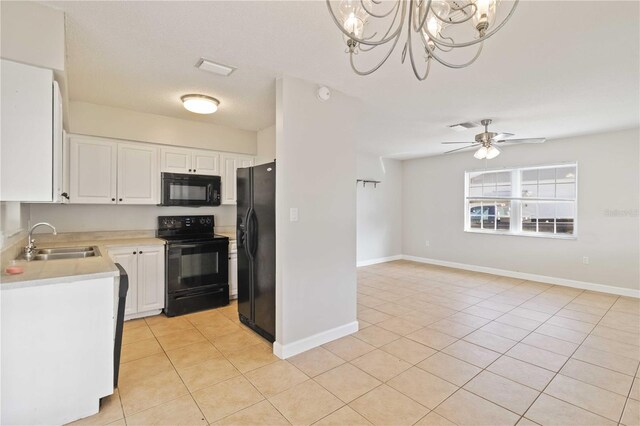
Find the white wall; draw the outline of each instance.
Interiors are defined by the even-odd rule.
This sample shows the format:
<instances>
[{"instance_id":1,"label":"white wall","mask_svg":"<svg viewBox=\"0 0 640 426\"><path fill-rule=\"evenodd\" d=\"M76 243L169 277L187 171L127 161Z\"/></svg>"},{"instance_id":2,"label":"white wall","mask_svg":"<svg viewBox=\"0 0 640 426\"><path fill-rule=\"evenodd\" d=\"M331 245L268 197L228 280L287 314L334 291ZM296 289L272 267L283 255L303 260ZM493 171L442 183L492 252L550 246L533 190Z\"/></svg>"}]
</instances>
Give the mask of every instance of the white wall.
<instances>
[{"instance_id":1,"label":"white wall","mask_svg":"<svg viewBox=\"0 0 640 426\"><path fill-rule=\"evenodd\" d=\"M276 156L278 160L276 192L276 254L276 340L273 352L282 357L287 357L357 330L356 313L356 145L358 133L354 123L359 123L360 103L354 99L335 91L329 101L321 102L316 97L317 84L288 77L277 80L276 107ZM296 223L289 220L290 208L298 208L299 219Z\"/></svg>"},{"instance_id":2,"label":"white wall","mask_svg":"<svg viewBox=\"0 0 640 426\"><path fill-rule=\"evenodd\" d=\"M70 108L69 133L107 137L170 145L180 145L189 147L233 152L256 155L257 132L241 130L214 124L187 120L88 103L71 101Z\"/></svg>"},{"instance_id":3,"label":"white wall","mask_svg":"<svg viewBox=\"0 0 640 426\"><path fill-rule=\"evenodd\" d=\"M29 205L18 202L0 202L0 248L4 248L17 242L25 236L28 230L29 212L30 212Z\"/></svg>"},{"instance_id":4,"label":"white wall","mask_svg":"<svg viewBox=\"0 0 640 426\"><path fill-rule=\"evenodd\" d=\"M255 164L258 165L272 162L276 157L276 129L275 125L270 126L257 132L257 151Z\"/></svg>"},{"instance_id":5,"label":"white wall","mask_svg":"<svg viewBox=\"0 0 640 426\"><path fill-rule=\"evenodd\" d=\"M361 183L357 185L357 259L359 266L402 254L402 162L397 160L384 159L384 170L378 156L359 152L357 164L358 179L377 180L382 182L375 187L371 184L367 184L365 188Z\"/></svg>"},{"instance_id":6,"label":"white wall","mask_svg":"<svg viewBox=\"0 0 640 426\"><path fill-rule=\"evenodd\" d=\"M30 218L32 223L43 221L49 222L56 227L58 232L122 231L127 230L157 230L157 216L170 215L214 215L216 227L235 227L236 206L202 207L198 208L176 207L144 206L120 205L69 205L31 204ZM46 229L41 232L48 232Z\"/></svg>"},{"instance_id":7,"label":"white wall","mask_svg":"<svg viewBox=\"0 0 640 426\"><path fill-rule=\"evenodd\" d=\"M60 71L64 70L65 60L65 36L64 13L60 11L33 2L17 1L1 1L0 5L1 31L0 51L3 58Z\"/></svg>"},{"instance_id":8,"label":"white wall","mask_svg":"<svg viewBox=\"0 0 640 426\"><path fill-rule=\"evenodd\" d=\"M640 286L640 231L638 215L640 191L639 130L632 130L549 141L543 145L522 145L506 148L500 156L487 162L488 168L550 164L568 161L578 161L578 234L576 240L567 240L514 236L484 235L464 232L464 171L484 168L485 162L474 159L471 152L404 161L403 186L403 251L406 255L521 272L637 290ZM613 216L607 214L608 210L621 210L625 215ZM583 256L589 256L589 265L582 264ZM430 240L430 246L426 248L424 240Z\"/></svg>"}]
</instances>

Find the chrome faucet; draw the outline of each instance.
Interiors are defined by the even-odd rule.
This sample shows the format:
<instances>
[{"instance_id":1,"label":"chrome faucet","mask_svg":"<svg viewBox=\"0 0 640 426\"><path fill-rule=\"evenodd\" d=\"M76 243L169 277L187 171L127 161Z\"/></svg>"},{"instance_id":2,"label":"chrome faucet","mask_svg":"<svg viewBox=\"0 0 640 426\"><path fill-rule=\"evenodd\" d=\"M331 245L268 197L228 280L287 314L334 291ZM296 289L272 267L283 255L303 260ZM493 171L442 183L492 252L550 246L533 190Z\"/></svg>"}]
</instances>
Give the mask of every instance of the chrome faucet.
<instances>
[{"instance_id":1,"label":"chrome faucet","mask_svg":"<svg viewBox=\"0 0 640 426\"><path fill-rule=\"evenodd\" d=\"M35 241L32 237L32 234L35 229L40 226L47 226L52 229L53 235L57 235L56 228L52 225L48 223L44 222L39 222L41 223L37 223L30 228L28 235L28 243L24 250L26 260L32 260L36 248Z\"/></svg>"}]
</instances>

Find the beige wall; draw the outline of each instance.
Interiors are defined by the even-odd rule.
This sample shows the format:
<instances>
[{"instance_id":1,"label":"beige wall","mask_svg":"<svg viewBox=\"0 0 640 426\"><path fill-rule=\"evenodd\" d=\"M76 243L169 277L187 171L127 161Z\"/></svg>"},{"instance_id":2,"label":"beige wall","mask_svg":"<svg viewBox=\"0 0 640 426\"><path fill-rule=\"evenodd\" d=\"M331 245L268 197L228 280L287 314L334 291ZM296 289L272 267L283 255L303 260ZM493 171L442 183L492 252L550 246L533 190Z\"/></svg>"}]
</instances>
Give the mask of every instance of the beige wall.
<instances>
[{"instance_id":1,"label":"beige wall","mask_svg":"<svg viewBox=\"0 0 640 426\"><path fill-rule=\"evenodd\" d=\"M235 228L235 220L236 206L230 205L215 207L188 208L184 207L141 206L123 205L82 205L30 204L30 219L32 224L41 221L47 221L54 225L59 232L121 231L130 230L157 230L157 216L166 215L214 215L216 227ZM45 228L42 232L49 232Z\"/></svg>"},{"instance_id":2,"label":"beige wall","mask_svg":"<svg viewBox=\"0 0 640 426\"><path fill-rule=\"evenodd\" d=\"M1 33L0 49L2 58L8 59L58 71L64 70L65 60L65 38L64 13L60 11L32 2L24 1L1 1L0 5Z\"/></svg>"},{"instance_id":3,"label":"beige wall","mask_svg":"<svg viewBox=\"0 0 640 426\"><path fill-rule=\"evenodd\" d=\"M378 156L364 153L359 153L357 164L358 178L382 181L375 189L372 184L368 184L364 188L362 184L357 184L357 260L359 265L378 260L402 254L402 162L397 160L384 159L384 170Z\"/></svg>"},{"instance_id":4,"label":"beige wall","mask_svg":"<svg viewBox=\"0 0 640 426\"><path fill-rule=\"evenodd\" d=\"M355 99L334 91L329 101L321 102L316 96L317 84L288 77L277 81L276 108L276 156L278 160L276 191L276 242L277 246L276 285L276 340L274 350L291 348L294 352L312 347L354 331L356 326L356 150L360 105ZM290 208L298 208L298 221L290 222Z\"/></svg>"},{"instance_id":5,"label":"beige wall","mask_svg":"<svg viewBox=\"0 0 640 426\"><path fill-rule=\"evenodd\" d=\"M71 101L70 106L69 132L81 134L171 145L178 145L190 147L248 154L256 155L257 133L252 131L245 131L214 124L193 121L99 105L83 102Z\"/></svg>"},{"instance_id":6,"label":"beige wall","mask_svg":"<svg viewBox=\"0 0 640 426\"><path fill-rule=\"evenodd\" d=\"M404 161L403 198L403 251L405 255L500 269L637 290L640 288L640 230L638 212L640 201L640 132L636 129L632 130L549 141L543 145L519 145L505 148L500 156L486 163L491 168L548 164L573 161L578 161L578 234L575 240L477 234L464 232L464 171L484 168L485 163L473 158L472 151L445 156L438 156ZM589 265L583 264L583 256L589 257ZM608 214L611 210L623 212L617 215ZM430 247L425 246L425 240L430 240Z\"/></svg>"},{"instance_id":7,"label":"beige wall","mask_svg":"<svg viewBox=\"0 0 640 426\"><path fill-rule=\"evenodd\" d=\"M257 144L256 165L268 163L274 161L276 154L276 132L275 125L273 125L257 132Z\"/></svg>"}]
</instances>

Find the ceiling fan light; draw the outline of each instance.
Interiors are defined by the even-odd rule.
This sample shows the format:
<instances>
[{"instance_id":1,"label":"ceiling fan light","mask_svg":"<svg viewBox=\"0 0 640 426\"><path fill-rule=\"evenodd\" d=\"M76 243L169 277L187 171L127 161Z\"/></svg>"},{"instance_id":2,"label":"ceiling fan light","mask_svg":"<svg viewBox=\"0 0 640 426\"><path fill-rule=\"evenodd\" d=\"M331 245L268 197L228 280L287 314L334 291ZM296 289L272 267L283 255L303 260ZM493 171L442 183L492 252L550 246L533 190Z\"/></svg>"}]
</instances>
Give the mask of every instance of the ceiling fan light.
<instances>
[{"instance_id":1,"label":"ceiling fan light","mask_svg":"<svg viewBox=\"0 0 640 426\"><path fill-rule=\"evenodd\" d=\"M492 145L487 149L486 158L488 159L492 159L496 157L500 154L501 151L496 147Z\"/></svg>"},{"instance_id":2,"label":"ceiling fan light","mask_svg":"<svg viewBox=\"0 0 640 426\"><path fill-rule=\"evenodd\" d=\"M482 146L474 153L474 157L477 159L483 159L487 157L487 151L488 151L486 147Z\"/></svg>"},{"instance_id":3,"label":"ceiling fan light","mask_svg":"<svg viewBox=\"0 0 640 426\"><path fill-rule=\"evenodd\" d=\"M216 112L220 103L219 100L209 96L197 94L189 94L181 97L181 101L183 102L183 106L189 111L194 113L203 114L210 114Z\"/></svg>"}]
</instances>

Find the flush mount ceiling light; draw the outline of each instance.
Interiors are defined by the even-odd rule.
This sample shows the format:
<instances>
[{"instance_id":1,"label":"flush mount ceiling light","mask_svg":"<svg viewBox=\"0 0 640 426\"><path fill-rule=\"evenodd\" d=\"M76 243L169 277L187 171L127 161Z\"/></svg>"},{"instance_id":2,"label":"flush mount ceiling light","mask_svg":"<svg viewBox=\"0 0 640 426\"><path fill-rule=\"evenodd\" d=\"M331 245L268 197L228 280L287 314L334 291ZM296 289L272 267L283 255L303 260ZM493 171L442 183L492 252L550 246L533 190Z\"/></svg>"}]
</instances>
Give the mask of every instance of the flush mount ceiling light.
<instances>
[{"instance_id":1,"label":"flush mount ceiling light","mask_svg":"<svg viewBox=\"0 0 640 426\"><path fill-rule=\"evenodd\" d=\"M428 76L432 60L450 68L463 68L474 62L480 55L484 41L500 30L513 14L519 0L514 0L510 10L499 23L495 22L500 0L398 0L392 1L370 0L325 0L331 16L343 35L352 68L357 75L368 75L379 69L392 53L402 36L407 34L401 56L403 64L408 54L414 74L421 82ZM381 60L369 70L359 70L354 63L354 56L361 52L368 52L387 44L391 45L380 55ZM472 48L465 62L453 63L444 59L445 54L454 50L469 48L477 44L475 53ZM417 65L419 59L426 63L422 68ZM338 4L336 13L331 3Z\"/></svg>"},{"instance_id":2,"label":"flush mount ceiling light","mask_svg":"<svg viewBox=\"0 0 640 426\"><path fill-rule=\"evenodd\" d=\"M203 114L210 114L216 112L220 103L219 100L209 96L198 94L189 94L181 97L181 101L183 102L183 106L189 111L194 113Z\"/></svg>"}]
</instances>

